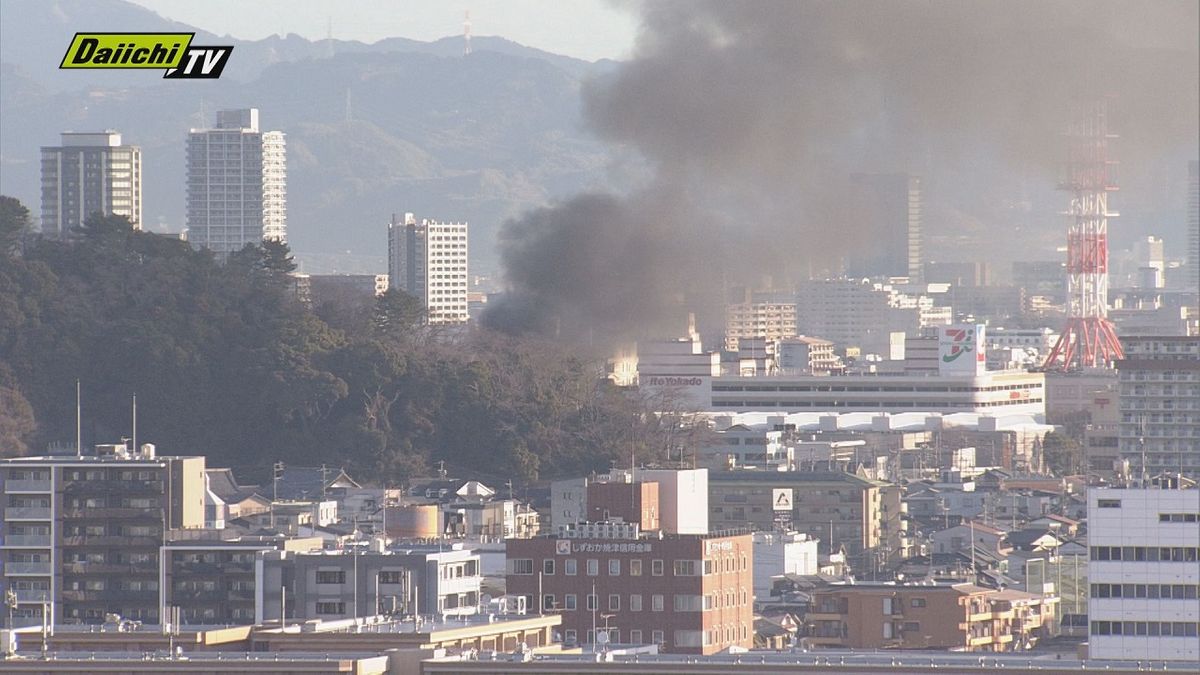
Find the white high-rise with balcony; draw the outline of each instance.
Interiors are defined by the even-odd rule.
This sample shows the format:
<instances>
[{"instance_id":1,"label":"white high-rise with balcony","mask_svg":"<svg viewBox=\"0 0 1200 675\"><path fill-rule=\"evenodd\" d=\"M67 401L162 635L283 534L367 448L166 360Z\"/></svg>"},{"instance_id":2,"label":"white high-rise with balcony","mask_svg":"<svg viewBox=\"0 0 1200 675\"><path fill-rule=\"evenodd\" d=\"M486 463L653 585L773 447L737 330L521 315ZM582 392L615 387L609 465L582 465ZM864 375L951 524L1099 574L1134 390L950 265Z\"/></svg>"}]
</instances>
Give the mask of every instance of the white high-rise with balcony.
<instances>
[{"instance_id":1,"label":"white high-rise with balcony","mask_svg":"<svg viewBox=\"0 0 1200 675\"><path fill-rule=\"evenodd\" d=\"M401 290L421 300L426 308L428 322L433 325L460 324L468 321L468 223L442 222L424 219L418 222L413 213L406 213L402 222L394 215L388 226L389 246L389 282L392 288Z\"/></svg>"},{"instance_id":2,"label":"white high-rise with balcony","mask_svg":"<svg viewBox=\"0 0 1200 675\"><path fill-rule=\"evenodd\" d=\"M1156 481L1148 481L1146 488L1090 489L1088 493L1089 581L1089 658L1097 659L1200 661L1200 489L1178 489L1178 478L1164 477Z\"/></svg>"},{"instance_id":3,"label":"white high-rise with balcony","mask_svg":"<svg viewBox=\"0 0 1200 675\"><path fill-rule=\"evenodd\" d=\"M223 255L239 250L246 245L268 240L286 241L286 154L284 133L279 131L260 131L258 109L219 110L215 129L192 129L189 134L187 153L187 211L188 239L196 248L206 248Z\"/></svg>"}]
</instances>

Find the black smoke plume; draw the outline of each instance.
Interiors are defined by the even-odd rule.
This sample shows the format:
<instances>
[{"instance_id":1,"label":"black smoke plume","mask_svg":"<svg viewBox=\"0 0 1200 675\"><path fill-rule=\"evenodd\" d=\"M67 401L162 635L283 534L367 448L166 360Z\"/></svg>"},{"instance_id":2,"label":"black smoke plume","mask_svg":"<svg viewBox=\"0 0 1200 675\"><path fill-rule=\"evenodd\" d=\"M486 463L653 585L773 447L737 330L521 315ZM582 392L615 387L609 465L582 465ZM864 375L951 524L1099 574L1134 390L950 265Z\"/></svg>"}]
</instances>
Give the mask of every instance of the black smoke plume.
<instances>
[{"instance_id":1,"label":"black smoke plume","mask_svg":"<svg viewBox=\"0 0 1200 675\"><path fill-rule=\"evenodd\" d=\"M589 83L584 89L585 117L597 135L640 152L652 171L644 186L630 195L581 195L506 223L501 233L501 253L510 293L491 313L492 324L580 336L629 337L655 329L654 322L722 302L721 291L735 284L757 284L768 274L778 284L837 270L837 260L865 237L848 182L854 172L905 172L948 176L1039 171L1052 183L1064 156L1061 134L1083 103L1110 98L1110 124L1124 135L1120 158L1127 169L1197 145L1198 5L1195 1L1109 2L1090 0L887 1L841 0L657 1L631 6L642 18L634 57L610 77Z\"/></svg>"}]
</instances>

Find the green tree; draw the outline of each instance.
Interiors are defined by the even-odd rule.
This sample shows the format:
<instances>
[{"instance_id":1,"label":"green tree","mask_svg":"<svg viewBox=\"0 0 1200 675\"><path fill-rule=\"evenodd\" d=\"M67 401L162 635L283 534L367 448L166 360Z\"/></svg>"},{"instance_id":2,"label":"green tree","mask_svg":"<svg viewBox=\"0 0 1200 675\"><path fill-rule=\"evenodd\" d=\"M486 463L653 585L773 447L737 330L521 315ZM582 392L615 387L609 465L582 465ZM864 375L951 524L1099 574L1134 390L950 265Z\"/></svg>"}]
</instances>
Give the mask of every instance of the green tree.
<instances>
[{"instance_id":1,"label":"green tree","mask_svg":"<svg viewBox=\"0 0 1200 675\"><path fill-rule=\"evenodd\" d=\"M23 236L28 232L30 225L29 210L18 200L12 197L0 195L0 256L10 256L14 254L18 247Z\"/></svg>"},{"instance_id":2,"label":"green tree","mask_svg":"<svg viewBox=\"0 0 1200 675\"><path fill-rule=\"evenodd\" d=\"M1043 452L1046 465L1051 472L1058 476L1071 475L1086 469L1083 463L1083 446L1078 440L1067 434L1052 431L1046 434L1043 441Z\"/></svg>"}]
</instances>

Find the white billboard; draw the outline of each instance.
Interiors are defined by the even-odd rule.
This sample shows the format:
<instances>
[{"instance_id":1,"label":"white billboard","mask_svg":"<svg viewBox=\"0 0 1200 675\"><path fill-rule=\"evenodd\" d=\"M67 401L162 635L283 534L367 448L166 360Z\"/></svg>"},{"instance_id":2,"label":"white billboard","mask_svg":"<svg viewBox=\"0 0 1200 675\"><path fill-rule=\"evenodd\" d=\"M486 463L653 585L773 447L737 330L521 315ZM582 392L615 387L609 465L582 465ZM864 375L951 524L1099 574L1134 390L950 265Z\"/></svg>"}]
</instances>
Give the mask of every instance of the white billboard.
<instances>
[{"instance_id":1,"label":"white billboard","mask_svg":"<svg viewBox=\"0 0 1200 675\"><path fill-rule=\"evenodd\" d=\"M985 326L978 324L954 324L941 327L939 333L938 365L940 375L982 375L986 370L986 353Z\"/></svg>"},{"instance_id":2,"label":"white billboard","mask_svg":"<svg viewBox=\"0 0 1200 675\"><path fill-rule=\"evenodd\" d=\"M772 490L772 506L774 511L791 511L793 507L793 489L787 488L776 488Z\"/></svg>"}]
</instances>

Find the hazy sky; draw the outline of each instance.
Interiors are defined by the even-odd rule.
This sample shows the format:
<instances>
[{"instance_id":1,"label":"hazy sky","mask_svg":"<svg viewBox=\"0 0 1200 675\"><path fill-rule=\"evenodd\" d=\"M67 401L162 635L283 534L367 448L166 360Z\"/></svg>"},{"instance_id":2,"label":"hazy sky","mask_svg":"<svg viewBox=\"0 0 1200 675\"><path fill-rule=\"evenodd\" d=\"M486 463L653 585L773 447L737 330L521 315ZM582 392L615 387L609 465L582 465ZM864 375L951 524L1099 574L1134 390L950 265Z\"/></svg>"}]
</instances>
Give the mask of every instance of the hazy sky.
<instances>
[{"instance_id":1,"label":"hazy sky","mask_svg":"<svg viewBox=\"0 0 1200 675\"><path fill-rule=\"evenodd\" d=\"M204 0L131 0L162 15L217 34L229 34L241 39L258 39L274 34L296 33L310 39L325 39L331 23L334 38L373 42L386 37L404 37L426 41L462 33L465 10L470 10L473 35L498 35L532 47L590 60L625 57L633 44L637 23L634 13L620 10L605 0L343 0Z\"/></svg>"}]
</instances>

